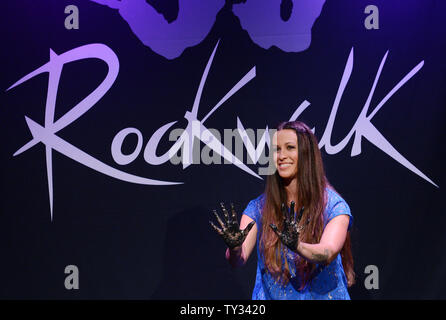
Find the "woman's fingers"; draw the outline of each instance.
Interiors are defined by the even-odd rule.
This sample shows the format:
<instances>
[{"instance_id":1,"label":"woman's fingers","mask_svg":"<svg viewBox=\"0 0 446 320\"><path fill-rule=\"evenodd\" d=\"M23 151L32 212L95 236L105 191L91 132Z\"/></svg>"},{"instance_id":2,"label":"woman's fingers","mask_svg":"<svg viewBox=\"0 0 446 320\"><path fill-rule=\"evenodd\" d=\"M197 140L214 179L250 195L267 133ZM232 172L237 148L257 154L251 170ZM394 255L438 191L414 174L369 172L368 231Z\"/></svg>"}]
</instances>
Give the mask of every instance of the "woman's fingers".
<instances>
[{"instance_id":1,"label":"woman's fingers","mask_svg":"<svg viewBox=\"0 0 446 320\"><path fill-rule=\"evenodd\" d=\"M237 214L236 213L233 203L230 203L231 210L232 216L232 221L235 222L236 225L238 226Z\"/></svg>"},{"instance_id":2,"label":"woman's fingers","mask_svg":"<svg viewBox=\"0 0 446 320\"><path fill-rule=\"evenodd\" d=\"M295 202L293 201L291 201L290 208L290 215L289 213L290 220L295 217Z\"/></svg>"},{"instance_id":3,"label":"woman's fingers","mask_svg":"<svg viewBox=\"0 0 446 320\"><path fill-rule=\"evenodd\" d=\"M231 218L228 213L225 207L224 208L224 203L222 202L221 201L220 205L224 215L225 219L228 224L230 224L231 220Z\"/></svg>"},{"instance_id":4,"label":"woman's fingers","mask_svg":"<svg viewBox=\"0 0 446 320\"><path fill-rule=\"evenodd\" d=\"M302 217L304 211L304 207L302 206L299 212L297 219L297 223L298 225Z\"/></svg>"},{"instance_id":5,"label":"woman's fingers","mask_svg":"<svg viewBox=\"0 0 446 320\"><path fill-rule=\"evenodd\" d=\"M209 221L209 222L213 228L219 235L223 236L224 232L223 234L223 231L216 226L215 226L213 222Z\"/></svg>"},{"instance_id":6,"label":"woman's fingers","mask_svg":"<svg viewBox=\"0 0 446 320\"><path fill-rule=\"evenodd\" d=\"M246 237L250 230L251 230L255 223L255 221L251 221L243 231L244 238L245 237Z\"/></svg>"},{"instance_id":7,"label":"woman's fingers","mask_svg":"<svg viewBox=\"0 0 446 320\"><path fill-rule=\"evenodd\" d=\"M285 203L282 203L281 208L282 213L283 217L285 223L287 223L289 219L289 214L287 206L286 207Z\"/></svg>"},{"instance_id":8,"label":"woman's fingers","mask_svg":"<svg viewBox=\"0 0 446 320\"><path fill-rule=\"evenodd\" d=\"M226 230L226 226L225 225L217 213L216 210L213 210L213 213L217 220L224 232Z\"/></svg>"},{"instance_id":9,"label":"woman's fingers","mask_svg":"<svg viewBox=\"0 0 446 320\"><path fill-rule=\"evenodd\" d=\"M256 221L251 221L245 228L244 230L240 230L240 227L237 220L237 215L233 203L230 203L231 213L229 214L225 207L223 202L221 202L220 205L224 215L225 222L221 219L216 210L212 210L215 217L221 227L222 228L218 228L213 222L209 221L214 230L223 237L223 239L230 248L238 246L242 244L246 237L249 232L252 228Z\"/></svg>"},{"instance_id":10,"label":"woman's fingers","mask_svg":"<svg viewBox=\"0 0 446 320\"><path fill-rule=\"evenodd\" d=\"M275 233L280 237L278 238L282 238L283 235L281 231L279 231L276 225L271 223L270 226Z\"/></svg>"}]
</instances>

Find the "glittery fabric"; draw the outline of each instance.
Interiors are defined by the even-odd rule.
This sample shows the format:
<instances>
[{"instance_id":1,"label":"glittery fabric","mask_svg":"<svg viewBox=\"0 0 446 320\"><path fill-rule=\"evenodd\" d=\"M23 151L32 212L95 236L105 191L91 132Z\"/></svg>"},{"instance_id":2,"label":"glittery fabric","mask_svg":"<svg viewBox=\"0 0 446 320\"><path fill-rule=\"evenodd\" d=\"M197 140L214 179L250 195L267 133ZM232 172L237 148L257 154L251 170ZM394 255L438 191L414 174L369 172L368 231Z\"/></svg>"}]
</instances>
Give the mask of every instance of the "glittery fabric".
<instances>
[{"instance_id":1,"label":"glittery fabric","mask_svg":"<svg viewBox=\"0 0 446 320\"><path fill-rule=\"evenodd\" d=\"M260 230L262 230L261 214L265 199L263 194L250 202L243 213L253 219L257 225L257 270L255 283L252 296L252 300L308 300L312 299L323 300L349 300L350 298L347 288L347 280L343 268L340 254L327 266L317 264L314 276L302 291L298 291L300 284L299 276L296 272L293 260L299 258L297 254L285 247L282 255L282 259L287 259L290 268L291 278L287 285L282 285L275 281L264 265L262 252L259 249ZM324 227L332 219L337 216L344 214L350 216L349 228L350 230L353 220L349 206L337 193L329 189L326 189L328 199L324 215Z\"/></svg>"}]
</instances>

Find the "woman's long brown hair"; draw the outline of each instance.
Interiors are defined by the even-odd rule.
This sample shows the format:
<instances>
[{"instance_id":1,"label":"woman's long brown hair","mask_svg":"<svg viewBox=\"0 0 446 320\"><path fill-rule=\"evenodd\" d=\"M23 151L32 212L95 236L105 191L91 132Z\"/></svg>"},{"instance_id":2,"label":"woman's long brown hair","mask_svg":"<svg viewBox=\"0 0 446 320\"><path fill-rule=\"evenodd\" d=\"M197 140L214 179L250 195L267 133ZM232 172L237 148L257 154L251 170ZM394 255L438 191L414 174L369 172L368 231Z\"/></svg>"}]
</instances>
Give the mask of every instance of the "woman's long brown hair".
<instances>
[{"instance_id":1,"label":"woman's long brown hair","mask_svg":"<svg viewBox=\"0 0 446 320\"><path fill-rule=\"evenodd\" d=\"M327 202L327 195L325 190L327 187L333 189L326 178L321 155L316 138L308 126L299 121L281 122L276 130L292 129L296 132L298 149L297 198L296 208L306 207L305 208L300 224L309 223L300 234L299 241L307 243L319 243L324 229L323 213ZM286 192L282 180L277 171L267 177L265 193L266 197L262 215L262 225L260 245L263 252L263 257L265 265L272 276L283 284L287 284L291 276L287 259L282 259L286 250L277 236L270 227L271 222L276 224L280 230L283 226L283 218L280 207L282 203L288 203ZM350 239L350 232L348 232L347 237L341 252L341 257L349 288L355 281L355 274L353 268L353 260ZM301 280L301 290L310 281L316 265L302 258L293 261Z\"/></svg>"}]
</instances>

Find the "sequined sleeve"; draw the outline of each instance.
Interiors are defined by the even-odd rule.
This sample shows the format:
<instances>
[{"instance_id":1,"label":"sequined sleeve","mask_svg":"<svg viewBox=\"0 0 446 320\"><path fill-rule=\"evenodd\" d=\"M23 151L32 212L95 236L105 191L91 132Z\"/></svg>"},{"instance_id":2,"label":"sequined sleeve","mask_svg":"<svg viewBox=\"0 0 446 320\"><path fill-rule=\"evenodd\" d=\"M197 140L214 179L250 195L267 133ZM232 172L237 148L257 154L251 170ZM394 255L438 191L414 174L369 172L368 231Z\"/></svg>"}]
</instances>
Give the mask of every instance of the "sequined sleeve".
<instances>
[{"instance_id":1,"label":"sequined sleeve","mask_svg":"<svg viewBox=\"0 0 446 320\"><path fill-rule=\"evenodd\" d=\"M255 199L250 201L247 206L243 212L244 215L246 215L255 221L258 227L260 225L261 211L262 205L263 195L261 195Z\"/></svg>"},{"instance_id":2,"label":"sequined sleeve","mask_svg":"<svg viewBox=\"0 0 446 320\"><path fill-rule=\"evenodd\" d=\"M350 217L349 222L348 230L350 230L352 226L353 222L353 217L351 213L350 208L344 199L338 194L332 190L328 190L328 198L326 210L325 215L326 219L324 220L326 221L325 225L337 216L342 215L347 215Z\"/></svg>"}]
</instances>

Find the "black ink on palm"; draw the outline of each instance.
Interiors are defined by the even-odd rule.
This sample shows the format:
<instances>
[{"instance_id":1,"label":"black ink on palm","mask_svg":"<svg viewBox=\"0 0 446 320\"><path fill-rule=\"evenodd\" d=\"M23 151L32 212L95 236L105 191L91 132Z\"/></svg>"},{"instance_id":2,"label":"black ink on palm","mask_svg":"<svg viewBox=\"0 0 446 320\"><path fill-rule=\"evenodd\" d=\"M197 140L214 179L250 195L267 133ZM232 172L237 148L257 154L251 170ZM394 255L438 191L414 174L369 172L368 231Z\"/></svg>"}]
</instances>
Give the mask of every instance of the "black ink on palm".
<instances>
[{"instance_id":1,"label":"black ink on palm","mask_svg":"<svg viewBox=\"0 0 446 320\"><path fill-rule=\"evenodd\" d=\"M296 251L298 243L299 238L299 234L303 229L305 227L299 225L304 210L303 206L300 210L297 219L295 217L294 210L295 204L292 200L289 211L283 202L281 208L283 216L283 230L279 231L277 226L274 224L270 224L270 226L277 235L283 244L293 251Z\"/></svg>"},{"instance_id":2,"label":"black ink on palm","mask_svg":"<svg viewBox=\"0 0 446 320\"><path fill-rule=\"evenodd\" d=\"M221 229L216 226L210 221L209 221L211 225L214 229L223 239L227 246L231 249L241 246L246 238L247 235L253 226L255 222L254 221L250 222L244 230L240 230L239 222L238 224L237 219L237 215L234 208L233 204L231 202L231 214L230 216L225 208L223 203L221 203L221 208L223 212L225 219L225 224L214 209L213 212L217 220L221 227Z\"/></svg>"}]
</instances>

